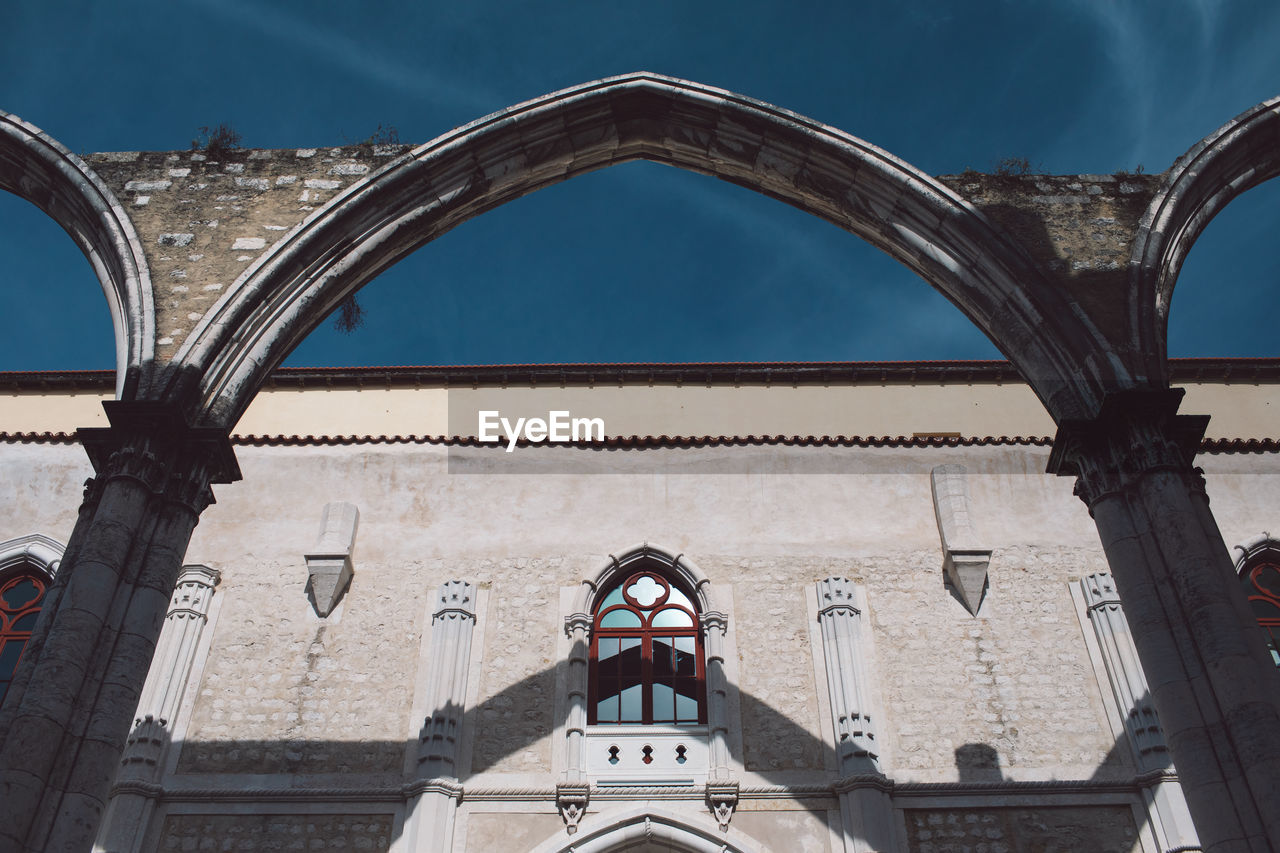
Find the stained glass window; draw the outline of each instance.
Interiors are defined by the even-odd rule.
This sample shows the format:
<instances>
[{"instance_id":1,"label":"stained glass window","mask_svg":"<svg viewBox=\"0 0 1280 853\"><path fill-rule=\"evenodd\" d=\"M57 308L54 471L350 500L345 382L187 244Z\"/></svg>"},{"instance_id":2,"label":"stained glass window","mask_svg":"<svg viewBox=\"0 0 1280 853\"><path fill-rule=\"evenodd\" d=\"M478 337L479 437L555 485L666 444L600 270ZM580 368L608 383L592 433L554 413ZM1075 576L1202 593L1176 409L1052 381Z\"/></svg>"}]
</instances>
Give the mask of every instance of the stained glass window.
<instances>
[{"instance_id":1,"label":"stained glass window","mask_svg":"<svg viewBox=\"0 0 1280 853\"><path fill-rule=\"evenodd\" d=\"M38 617L47 583L42 576L33 573L26 572L10 576L0 584L0 704L3 701Z\"/></svg>"},{"instance_id":2,"label":"stained glass window","mask_svg":"<svg viewBox=\"0 0 1280 853\"><path fill-rule=\"evenodd\" d=\"M591 650L589 722L593 724L648 724L693 725L705 722L705 667L696 609L690 597L656 571L644 570L633 573L606 595L596 609Z\"/></svg>"}]
</instances>

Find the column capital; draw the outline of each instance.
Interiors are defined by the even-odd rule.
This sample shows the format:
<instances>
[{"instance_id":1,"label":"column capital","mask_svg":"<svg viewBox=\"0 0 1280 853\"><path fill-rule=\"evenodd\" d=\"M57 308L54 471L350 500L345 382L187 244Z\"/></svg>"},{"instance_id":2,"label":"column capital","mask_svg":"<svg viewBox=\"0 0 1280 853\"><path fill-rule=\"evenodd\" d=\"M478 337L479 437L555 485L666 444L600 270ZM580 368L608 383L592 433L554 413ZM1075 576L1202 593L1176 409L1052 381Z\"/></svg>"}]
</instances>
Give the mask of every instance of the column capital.
<instances>
[{"instance_id":1,"label":"column capital","mask_svg":"<svg viewBox=\"0 0 1280 853\"><path fill-rule=\"evenodd\" d=\"M1109 393L1095 418L1065 420L1059 426L1047 468L1048 473L1077 477L1075 493L1091 508L1105 497L1124 491L1143 475L1160 469L1194 474L1192 464L1209 421L1207 415L1178 415L1177 410L1184 395L1183 388L1153 389L1127 389Z\"/></svg>"},{"instance_id":2,"label":"column capital","mask_svg":"<svg viewBox=\"0 0 1280 853\"><path fill-rule=\"evenodd\" d=\"M857 605L856 585L846 578L831 577L816 583L820 621L836 614L842 614L856 618L862 614Z\"/></svg>"},{"instance_id":3,"label":"column capital","mask_svg":"<svg viewBox=\"0 0 1280 853\"><path fill-rule=\"evenodd\" d=\"M581 632L586 635L590 634L593 620L590 614L582 613L573 613L565 617L564 624L564 628L566 636L572 639L577 632Z\"/></svg>"},{"instance_id":4,"label":"column capital","mask_svg":"<svg viewBox=\"0 0 1280 853\"><path fill-rule=\"evenodd\" d=\"M85 502L95 504L107 482L114 479L132 479L157 496L184 505L198 516L213 500L210 484L236 482L242 477L226 430L218 427L192 426L177 404L158 401L112 401L102 403L111 426L78 429L77 434L97 475L86 483Z\"/></svg>"}]
</instances>

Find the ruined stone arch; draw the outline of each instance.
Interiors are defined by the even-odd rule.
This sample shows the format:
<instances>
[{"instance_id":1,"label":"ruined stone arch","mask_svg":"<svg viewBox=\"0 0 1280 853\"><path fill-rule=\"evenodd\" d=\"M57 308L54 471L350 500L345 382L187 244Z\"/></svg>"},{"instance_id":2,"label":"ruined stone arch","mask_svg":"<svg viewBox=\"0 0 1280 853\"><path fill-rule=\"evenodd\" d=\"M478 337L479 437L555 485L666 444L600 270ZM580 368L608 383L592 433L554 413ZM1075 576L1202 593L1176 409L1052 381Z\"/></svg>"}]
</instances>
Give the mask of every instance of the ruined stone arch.
<instances>
[{"instance_id":1,"label":"ruined stone arch","mask_svg":"<svg viewBox=\"0 0 1280 853\"><path fill-rule=\"evenodd\" d=\"M116 354L116 396L122 398L136 395L154 358L154 311L151 283L143 249L127 213L99 176L82 160L32 124L0 110L0 188L29 201L55 220L70 236L88 260L103 287L113 322Z\"/></svg>"},{"instance_id":2,"label":"ruined stone arch","mask_svg":"<svg viewBox=\"0 0 1280 853\"><path fill-rule=\"evenodd\" d=\"M711 819L675 813L649 805L606 811L583 821L576 833L570 836L559 833L535 847L530 853L639 853L651 851L678 851L682 853L764 853L764 847L733 827L723 833Z\"/></svg>"},{"instance_id":3,"label":"ruined stone arch","mask_svg":"<svg viewBox=\"0 0 1280 853\"><path fill-rule=\"evenodd\" d=\"M1195 144L1173 164L1142 218L1134 240L1130 262L1130 298L1139 302L1131 313L1139 326L1133 331L1148 359L1147 372L1167 384L1167 325L1173 290L1183 262L1205 227L1234 197L1280 174L1280 96L1250 108Z\"/></svg>"},{"instance_id":4,"label":"ruined stone arch","mask_svg":"<svg viewBox=\"0 0 1280 853\"><path fill-rule=\"evenodd\" d=\"M308 217L243 272L187 339L177 355L166 396L189 407L196 423L229 426L236 421L265 377L341 300L400 259L473 216L548 185L609 165L643 159L717 177L783 201L850 231L901 261L948 297L1011 359L1056 419L1093 415L1107 390L1142 384L1110 351L1103 334L1038 270L1025 251L974 207L942 183L857 137L781 109L715 88L643 72L588 83L520 104L454 130L397 158Z\"/></svg>"}]
</instances>

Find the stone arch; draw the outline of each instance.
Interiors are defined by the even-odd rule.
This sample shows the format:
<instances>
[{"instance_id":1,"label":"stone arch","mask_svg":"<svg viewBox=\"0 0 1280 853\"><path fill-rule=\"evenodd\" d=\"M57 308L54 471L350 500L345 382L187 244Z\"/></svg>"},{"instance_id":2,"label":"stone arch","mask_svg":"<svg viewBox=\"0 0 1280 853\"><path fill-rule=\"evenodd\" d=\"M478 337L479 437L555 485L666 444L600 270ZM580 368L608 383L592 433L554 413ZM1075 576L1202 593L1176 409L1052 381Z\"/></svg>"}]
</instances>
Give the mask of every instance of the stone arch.
<instances>
[{"instance_id":1,"label":"stone arch","mask_svg":"<svg viewBox=\"0 0 1280 853\"><path fill-rule=\"evenodd\" d=\"M1105 391L1141 383L1109 351L1103 334L1036 268L1024 250L971 205L939 181L856 137L787 111L716 88L641 72L589 83L520 104L457 129L407 153L345 191L292 230L236 280L183 344L166 395L192 409L194 423L233 425L267 374L345 297L404 256L473 216L553 183L620 162L645 159L720 178L793 205L849 231L885 251L929 281L976 323L1016 365L1056 419L1093 415Z\"/></svg>"},{"instance_id":2,"label":"stone arch","mask_svg":"<svg viewBox=\"0 0 1280 853\"><path fill-rule=\"evenodd\" d=\"M53 581L65 550L62 544L50 537L38 533L23 536L0 543L0 580L11 570L21 568L33 569L43 574L48 581Z\"/></svg>"},{"instance_id":3,"label":"stone arch","mask_svg":"<svg viewBox=\"0 0 1280 853\"><path fill-rule=\"evenodd\" d=\"M765 848L734 828L722 833L713 821L700 815L680 814L651 806L641 806L617 811L611 810L583 821L577 832L572 837L559 833L535 847L530 853L603 853L677 851L681 853L764 853Z\"/></svg>"},{"instance_id":4,"label":"stone arch","mask_svg":"<svg viewBox=\"0 0 1280 853\"><path fill-rule=\"evenodd\" d=\"M621 551L617 556L611 554L608 561L593 577L584 579L575 598L574 613L589 614L594 613L599 592L609 588L617 581L645 563L657 564L694 593L699 613L717 612L710 580L700 568L683 554L648 542L644 542Z\"/></svg>"},{"instance_id":5,"label":"stone arch","mask_svg":"<svg viewBox=\"0 0 1280 853\"><path fill-rule=\"evenodd\" d=\"M88 260L104 289L114 328L118 398L134 397L154 356L154 312L149 274L141 243L125 210L97 174L81 159L33 125L13 115L0 111L0 188L31 202L56 221L70 236Z\"/></svg>"},{"instance_id":6,"label":"stone arch","mask_svg":"<svg viewBox=\"0 0 1280 853\"><path fill-rule=\"evenodd\" d=\"M1280 174L1280 96L1263 102L1245 111L1195 144L1173 164L1139 223L1130 258L1130 297L1139 301L1132 314L1139 325L1134 331L1142 351L1147 354L1149 374L1167 383L1167 323L1173 290L1184 259L1209 222L1237 195Z\"/></svg>"}]
</instances>

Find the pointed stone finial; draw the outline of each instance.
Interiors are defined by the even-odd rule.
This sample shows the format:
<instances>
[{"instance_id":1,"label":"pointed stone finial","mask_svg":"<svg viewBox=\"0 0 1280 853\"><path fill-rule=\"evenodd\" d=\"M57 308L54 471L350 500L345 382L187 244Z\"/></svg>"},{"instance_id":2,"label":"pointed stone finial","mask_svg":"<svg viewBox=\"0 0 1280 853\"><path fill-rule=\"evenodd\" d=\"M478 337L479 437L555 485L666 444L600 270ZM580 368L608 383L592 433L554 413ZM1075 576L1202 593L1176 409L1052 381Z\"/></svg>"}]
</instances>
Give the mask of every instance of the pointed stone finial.
<instances>
[{"instance_id":1,"label":"pointed stone finial","mask_svg":"<svg viewBox=\"0 0 1280 853\"><path fill-rule=\"evenodd\" d=\"M944 555L944 570L948 579L963 603L970 613L976 615L986 588L991 549L979 547L971 519L967 469L960 465L942 465L934 468L931 473L933 499Z\"/></svg>"}]
</instances>

